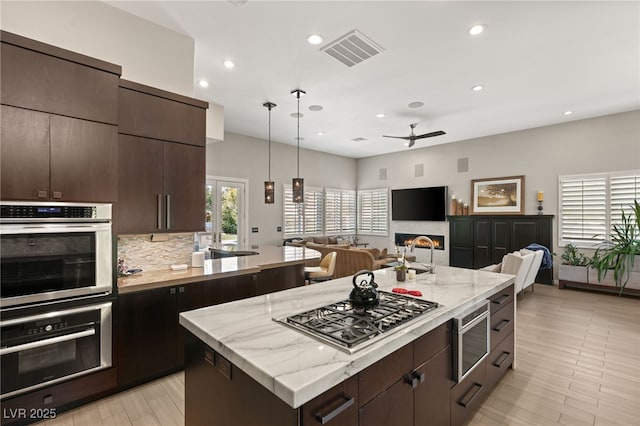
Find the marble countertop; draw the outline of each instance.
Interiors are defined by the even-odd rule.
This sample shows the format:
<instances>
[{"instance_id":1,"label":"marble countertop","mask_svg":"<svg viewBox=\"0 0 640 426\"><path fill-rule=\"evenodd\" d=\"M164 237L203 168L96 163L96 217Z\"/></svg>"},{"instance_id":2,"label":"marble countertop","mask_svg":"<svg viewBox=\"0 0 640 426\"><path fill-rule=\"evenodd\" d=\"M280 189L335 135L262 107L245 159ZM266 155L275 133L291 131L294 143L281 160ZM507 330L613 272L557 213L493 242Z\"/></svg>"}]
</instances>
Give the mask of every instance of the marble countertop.
<instances>
[{"instance_id":1,"label":"marble countertop","mask_svg":"<svg viewBox=\"0 0 640 426\"><path fill-rule=\"evenodd\" d=\"M422 299L438 302L441 307L410 322L389 335L353 354L346 353L273 320L349 298L352 285L351 276L225 304L213 306L180 314L180 324L185 328L291 406L296 408L379 360L449 320L474 304L507 287L513 283L515 276L437 265L435 274L419 274L415 280L398 283L393 269L375 271L375 280L381 290L389 291L399 286L422 291Z\"/></svg>"},{"instance_id":2,"label":"marble countertop","mask_svg":"<svg viewBox=\"0 0 640 426\"><path fill-rule=\"evenodd\" d=\"M259 254L250 256L228 257L218 259L206 260L202 268L190 268L180 271L174 271L170 269L153 271L146 271L134 274L130 276L118 278L118 294L145 290L233 276L257 273L262 270L303 263L307 261L320 258L320 252L302 247L284 246L279 247L273 246L266 246L255 250Z\"/></svg>"}]
</instances>

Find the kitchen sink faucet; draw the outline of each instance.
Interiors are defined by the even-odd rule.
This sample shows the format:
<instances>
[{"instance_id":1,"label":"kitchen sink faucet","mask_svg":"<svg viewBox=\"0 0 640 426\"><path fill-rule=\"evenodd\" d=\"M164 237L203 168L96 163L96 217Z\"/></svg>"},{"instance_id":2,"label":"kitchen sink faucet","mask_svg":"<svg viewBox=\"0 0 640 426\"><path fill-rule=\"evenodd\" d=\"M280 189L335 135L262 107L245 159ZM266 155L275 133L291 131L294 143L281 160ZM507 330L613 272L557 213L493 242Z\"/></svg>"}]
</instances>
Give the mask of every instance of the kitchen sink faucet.
<instances>
[{"instance_id":1,"label":"kitchen sink faucet","mask_svg":"<svg viewBox=\"0 0 640 426\"><path fill-rule=\"evenodd\" d=\"M423 265L427 267L428 274L429 273L435 273L435 268L433 263L434 245L433 240L427 236L418 236L413 239L411 244L410 247L410 252L414 252L415 244L419 241L428 241L430 245L430 261L429 265Z\"/></svg>"}]
</instances>

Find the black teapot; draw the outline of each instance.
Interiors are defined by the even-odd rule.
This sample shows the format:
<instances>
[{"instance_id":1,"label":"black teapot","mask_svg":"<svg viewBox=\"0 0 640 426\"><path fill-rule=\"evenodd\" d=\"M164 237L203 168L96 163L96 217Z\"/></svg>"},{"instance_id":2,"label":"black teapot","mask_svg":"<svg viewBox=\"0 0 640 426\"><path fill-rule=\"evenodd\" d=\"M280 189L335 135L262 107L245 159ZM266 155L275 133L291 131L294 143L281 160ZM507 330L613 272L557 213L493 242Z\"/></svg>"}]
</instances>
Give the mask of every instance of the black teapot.
<instances>
[{"instance_id":1,"label":"black teapot","mask_svg":"<svg viewBox=\"0 0 640 426\"><path fill-rule=\"evenodd\" d=\"M355 274L353 278L353 285L354 287L350 293L349 300L355 312L363 315L367 309L374 308L379 305L379 295L377 289L378 285L374 282L374 275L372 271L368 270L362 270Z\"/></svg>"}]
</instances>

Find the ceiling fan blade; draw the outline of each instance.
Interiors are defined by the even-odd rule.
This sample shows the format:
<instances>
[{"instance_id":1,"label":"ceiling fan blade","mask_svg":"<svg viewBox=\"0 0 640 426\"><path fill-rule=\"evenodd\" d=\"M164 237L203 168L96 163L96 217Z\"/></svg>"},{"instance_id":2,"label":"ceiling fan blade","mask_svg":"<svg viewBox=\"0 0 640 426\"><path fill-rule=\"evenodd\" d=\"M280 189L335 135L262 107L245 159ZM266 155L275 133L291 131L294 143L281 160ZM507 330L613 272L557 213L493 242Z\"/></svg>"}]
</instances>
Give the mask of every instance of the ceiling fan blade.
<instances>
[{"instance_id":1,"label":"ceiling fan blade","mask_svg":"<svg viewBox=\"0 0 640 426\"><path fill-rule=\"evenodd\" d=\"M383 137L392 138L396 138L406 140L410 140L411 138L412 137L407 137L393 136L383 135Z\"/></svg>"},{"instance_id":2,"label":"ceiling fan blade","mask_svg":"<svg viewBox=\"0 0 640 426\"><path fill-rule=\"evenodd\" d=\"M411 139L408 145L408 148L412 148L410 147L414 146L415 142L415 139Z\"/></svg>"},{"instance_id":3,"label":"ceiling fan blade","mask_svg":"<svg viewBox=\"0 0 640 426\"><path fill-rule=\"evenodd\" d=\"M443 131L436 131L434 132L433 132L415 136L413 139L421 139L425 138L438 136L447 134Z\"/></svg>"}]
</instances>

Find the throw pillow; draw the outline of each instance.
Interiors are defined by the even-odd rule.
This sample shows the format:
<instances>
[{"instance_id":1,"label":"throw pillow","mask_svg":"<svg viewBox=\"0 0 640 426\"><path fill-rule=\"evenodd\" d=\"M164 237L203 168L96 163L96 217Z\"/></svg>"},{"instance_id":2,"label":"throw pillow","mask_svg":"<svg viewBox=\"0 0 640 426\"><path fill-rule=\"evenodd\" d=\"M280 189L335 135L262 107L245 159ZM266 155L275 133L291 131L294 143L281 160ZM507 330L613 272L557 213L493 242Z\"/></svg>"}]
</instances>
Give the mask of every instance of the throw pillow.
<instances>
[{"instance_id":1,"label":"throw pillow","mask_svg":"<svg viewBox=\"0 0 640 426\"><path fill-rule=\"evenodd\" d=\"M336 237L328 237L328 244L338 244L338 238Z\"/></svg>"},{"instance_id":2,"label":"throw pillow","mask_svg":"<svg viewBox=\"0 0 640 426\"><path fill-rule=\"evenodd\" d=\"M313 241L317 244L328 244L328 237L313 237Z\"/></svg>"}]
</instances>

